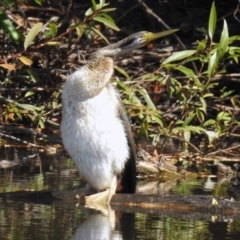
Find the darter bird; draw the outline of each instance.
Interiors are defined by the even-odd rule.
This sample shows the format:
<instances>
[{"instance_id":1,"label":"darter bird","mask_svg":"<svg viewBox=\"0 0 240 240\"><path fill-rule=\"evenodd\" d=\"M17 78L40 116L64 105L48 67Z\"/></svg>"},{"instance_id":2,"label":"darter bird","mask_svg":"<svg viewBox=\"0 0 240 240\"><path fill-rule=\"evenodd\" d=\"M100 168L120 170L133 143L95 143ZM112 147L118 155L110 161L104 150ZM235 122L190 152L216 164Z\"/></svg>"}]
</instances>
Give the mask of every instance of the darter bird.
<instances>
[{"instance_id":1,"label":"darter bird","mask_svg":"<svg viewBox=\"0 0 240 240\"><path fill-rule=\"evenodd\" d=\"M120 184L120 192L127 193L134 193L136 185L135 149L131 133L131 128L127 117L124 112L118 92L110 81L114 71L114 62L113 58L144 46L149 42L153 40L172 33L176 30L169 30L164 32L154 33L144 31L133 34L126 38L116 43L103 48L91 54L86 64L71 74L70 74L63 87L62 96L63 109L61 127L62 138L64 146L77 166L80 173L87 182L86 191L88 196L84 197L86 202L103 202L108 204L115 193L118 185L117 181L119 178Z\"/></svg>"}]
</instances>

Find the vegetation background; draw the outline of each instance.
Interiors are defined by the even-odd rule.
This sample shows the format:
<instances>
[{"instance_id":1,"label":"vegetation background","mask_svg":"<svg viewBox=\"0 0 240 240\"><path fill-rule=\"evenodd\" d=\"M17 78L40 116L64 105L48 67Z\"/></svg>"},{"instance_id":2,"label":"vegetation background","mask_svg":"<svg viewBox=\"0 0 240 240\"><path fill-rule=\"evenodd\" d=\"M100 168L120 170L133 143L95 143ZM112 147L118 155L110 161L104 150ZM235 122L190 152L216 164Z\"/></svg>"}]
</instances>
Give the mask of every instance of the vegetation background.
<instances>
[{"instance_id":1,"label":"vegetation background","mask_svg":"<svg viewBox=\"0 0 240 240\"><path fill-rule=\"evenodd\" d=\"M144 30L156 32L172 29L179 29L179 31L130 54L116 60L116 84L120 91L127 111L131 115L136 136L147 136L156 144L161 145L162 152L167 141L177 141L183 151L189 150L203 154L222 154L232 157L239 157L240 82L240 12L239 1L179 0L160 1L125 0L121 1L67 0L54 1L42 0L2 0L0 4L0 130L1 136L12 135L18 131L38 135L51 142L60 142L59 126L61 119L61 88L68 75L77 68L84 65L90 53L108 44L113 43L135 32Z\"/></svg>"}]
</instances>

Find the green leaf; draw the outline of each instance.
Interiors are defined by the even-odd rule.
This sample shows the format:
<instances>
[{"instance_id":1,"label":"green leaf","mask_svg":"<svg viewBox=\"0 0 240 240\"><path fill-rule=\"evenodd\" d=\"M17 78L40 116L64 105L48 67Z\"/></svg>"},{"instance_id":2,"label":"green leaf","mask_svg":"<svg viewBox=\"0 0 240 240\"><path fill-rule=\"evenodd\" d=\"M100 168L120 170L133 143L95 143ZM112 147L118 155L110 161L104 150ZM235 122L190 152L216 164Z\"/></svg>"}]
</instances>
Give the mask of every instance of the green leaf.
<instances>
[{"instance_id":1,"label":"green leaf","mask_svg":"<svg viewBox=\"0 0 240 240\"><path fill-rule=\"evenodd\" d=\"M2 10L1 8L0 10L0 29L2 29L7 33L9 34L11 38L16 44L20 44L23 41L24 37L21 32L16 29L9 18L7 16Z\"/></svg>"},{"instance_id":2,"label":"green leaf","mask_svg":"<svg viewBox=\"0 0 240 240\"><path fill-rule=\"evenodd\" d=\"M217 46L217 50L210 58L208 68L208 75L209 77L213 77L216 71L218 65L220 61L226 52L227 52L229 43L229 37L227 24L225 20L224 19L224 24L219 44Z\"/></svg>"},{"instance_id":3,"label":"green leaf","mask_svg":"<svg viewBox=\"0 0 240 240\"><path fill-rule=\"evenodd\" d=\"M142 104L140 100L135 94L135 93L131 91L131 94L129 94L129 100L133 103L137 105L141 106Z\"/></svg>"},{"instance_id":4,"label":"green leaf","mask_svg":"<svg viewBox=\"0 0 240 240\"><path fill-rule=\"evenodd\" d=\"M183 130L183 137L186 142L189 142L191 137L191 132L188 130Z\"/></svg>"},{"instance_id":5,"label":"green leaf","mask_svg":"<svg viewBox=\"0 0 240 240\"><path fill-rule=\"evenodd\" d=\"M18 112L16 112L16 114L21 121L22 119L22 114L21 114Z\"/></svg>"},{"instance_id":6,"label":"green leaf","mask_svg":"<svg viewBox=\"0 0 240 240\"><path fill-rule=\"evenodd\" d=\"M79 25L75 28L76 30L76 32L79 40L81 38L83 33L84 33L84 26L83 25Z\"/></svg>"},{"instance_id":7,"label":"green leaf","mask_svg":"<svg viewBox=\"0 0 240 240\"><path fill-rule=\"evenodd\" d=\"M231 119L231 115L228 113L223 111L221 112L217 115L217 116L216 120L221 121L219 120L226 121L230 121Z\"/></svg>"},{"instance_id":8,"label":"green leaf","mask_svg":"<svg viewBox=\"0 0 240 240\"><path fill-rule=\"evenodd\" d=\"M185 75L189 77L195 76L194 71L191 69L181 65L176 65L178 66L174 67L174 69L178 70L184 74Z\"/></svg>"},{"instance_id":9,"label":"green leaf","mask_svg":"<svg viewBox=\"0 0 240 240\"><path fill-rule=\"evenodd\" d=\"M240 54L240 47L233 46L229 46L228 49L228 54L231 56L229 57L232 61L233 59L238 65ZM229 43L230 45L230 40Z\"/></svg>"},{"instance_id":10,"label":"green leaf","mask_svg":"<svg viewBox=\"0 0 240 240\"><path fill-rule=\"evenodd\" d=\"M134 91L125 84L122 82L118 80L116 80L117 83L120 88L123 89L124 93L127 94L130 102L140 106L142 106L142 104L139 98L136 96ZM140 117L143 118L143 117L144 116Z\"/></svg>"},{"instance_id":11,"label":"green leaf","mask_svg":"<svg viewBox=\"0 0 240 240\"><path fill-rule=\"evenodd\" d=\"M207 104L204 98L202 97L200 97L200 100L202 104L202 108L204 112L205 114L207 109Z\"/></svg>"},{"instance_id":12,"label":"green leaf","mask_svg":"<svg viewBox=\"0 0 240 240\"><path fill-rule=\"evenodd\" d=\"M207 45L207 41L208 40L204 39L200 41L198 41L197 52L199 52L205 50Z\"/></svg>"},{"instance_id":13,"label":"green leaf","mask_svg":"<svg viewBox=\"0 0 240 240\"><path fill-rule=\"evenodd\" d=\"M57 33L57 27L55 23L49 23L49 25L52 37L55 37Z\"/></svg>"},{"instance_id":14,"label":"green leaf","mask_svg":"<svg viewBox=\"0 0 240 240\"><path fill-rule=\"evenodd\" d=\"M104 8L105 0L100 0L101 9L103 6Z\"/></svg>"},{"instance_id":15,"label":"green leaf","mask_svg":"<svg viewBox=\"0 0 240 240\"><path fill-rule=\"evenodd\" d=\"M105 8L100 11L102 12L108 12L115 11L117 9L115 8Z\"/></svg>"},{"instance_id":16,"label":"green leaf","mask_svg":"<svg viewBox=\"0 0 240 240\"><path fill-rule=\"evenodd\" d=\"M192 78L193 78L195 86L192 87L195 89L201 89L201 91L205 90L206 87L205 84L201 83L203 82L201 81L200 80L195 74Z\"/></svg>"},{"instance_id":17,"label":"green leaf","mask_svg":"<svg viewBox=\"0 0 240 240\"><path fill-rule=\"evenodd\" d=\"M27 35L24 42L24 46L25 50L30 46L35 38L42 28L43 24L44 23L38 22L40 23L35 24L31 29Z\"/></svg>"},{"instance_id":18,"label":"green leaf","mask_svg":"<svg viewBox=\"0 0 240 240\"><path fill-rule=\"evenodd\" d=\"M24 70L29 74L31 81L33 81L35 83L40 81L39 76L40 75L38 75L34 72L32 68L28 68Z\"/></svg>"},{"instance_id":19,"label":"green leaf","mask_svg":"<svg viewBox=\"0 0 240 240\"><path fill-rule=\"evenodd\" d=\"M204 114L203 113L200 109L196 109L196 114L198 119L202 124L204 122L205 118Z\"/></svg>"},{"instance_id":20,"label":"green leaf","mask_svg":"<svg viewBox=\"0 0 240 240\"><path fill-rule=\"evenodd\" d=\"M139 89L138 90L138 91L144 98L146 102L148 107L153 110L157 110L154 103L152 101L149 95L146 90L147 89L141 88Z\"/></svg>"},{"instance_id":21,"label":"green leaf","mask_svg":"<svg viewBox=\"0 0 240 240\"><path fill-rule=\"evenodd\" d=\"M217 15L215 6L215 2L213 1L210 14L208 28L208 33L211 40L212 42L213 38L215 31L217 19Z\"/></svg>"},{"instance_id":22,"label":"green leaf","mask_svg":"<svg viewBox=\"0 0 240 240\"><path fill-rule=\"evenodd\" d=\"M176 52L174 53L163 62L163 64L166 64L174 61L178 61L189 57L196 53L196 50L183 50L185 51Z\"/></svg>"},{"instance_id":23,"label":"green leaf","mask_svg":"<svg viewBox=\"0 0 240 240\"><path fill-rule=\"evenodd\" d=\"M119 80L116 80L117 83L119 87L123 90L124 90L124 92L128 95L129 95L133 92L132 91L126 84Z\"/></svg>"},{"instance_id":24,"label":"green leaf","mask_svg":"<svg viewBox=\"0 0 240 240\"><path fill-rule=\"evenodd\" d=\"M206 98L214 96L212 93L208 93L204 94L203 98Z\"/></svg>"},{"instance_id":25,"label":"green leaf","mask_svg":"<svg viewBox=\"0 0 240 240\"><path fill-rule=\"evenodd\" d=\"M223 29L222 31L220 41L217 47L218 60L219 62L227 51L228 50L229 40L228 27L225 19L224 21Z\"/></svg>"},{"instance_id":26,"label":"green leaf","mask_svg":"<svg viewBox=\"0 0 240 240\"><path fill-rule=\"evenodd\" d=\"M149 126L147 121L145 120L147 119L144 119L143 123L142 126L143 124L143 129L142 129L146 137L148 138L148 132Z\"/></svg>"},{"instance_id":27,"label":"green leaf","mask_svg":"<svg viewBox=\"0 0 240 240\"><path fill-rule=\"evenodd\" d=\"M184 122L181 120L177 120L175 123L176 127L178 125L183 125Z\"/></svg>"},{"instance_id":28,"label":"green leaf","mask_svg":"<svg viewBox=\"0 0 240 240\"><path fill-rule=\"evenodd\" d=\"M230 91L225 91L222 93L221 98L223 98L227 97L235 92L235 90L228 90Z\"/></svg>"},{"instance_id":29,"label":"green leaf","mask_svg":"<svg viewBox=\"0 0 240 240\"><path fill-rule=\"evenodd\" d=\"M164 127L163 122L159 115L155 114L153 114L152 116L151 114L152 121L153 121L157 123L163 128Z\"/></svg>"},{"instance_id":30,"label":"green leaf","mask_svg":"<svg viewBox=\"0 0 240 240\"><path fill-rule=\"evenodd\" d=\"M240 53L240 47L234 46L229 46L228 50L230 53L230 51L234 53L234 52L239 53ZM230 42L229 41L229 43L230 43Z\"/></svg>"},{"instance_id":31,"label":"green leaf","mask_svg":"<svg viewBox=\"0 0 240 240\"><path fill-rule=\"evenodd\" d=\"M213 119L210 119L208 120L202 124L204 125L202 126L206 127L212 125L213 125L217 122Z\"/></svg>"},{"instance_id":32,"label":"green leaf","mask_svg":"<svg viewBox=\"0 0 240 240\"><path fill-rule=\"evenodd\" d=\"M193 111L190 111L183 124L184 127L189 125L189 124L192 120L194 118L195 114Z\"/></svg>"},{"instance_id":33,"label":"green leaf","mask_svg":"<svg viewBox=\"0 0 240 240\"><path fill-rule=\"evenodd\" d=\"M40 118L39 123L40 127L43 129L45 126L45 124L42 118L41 120Z\"/></svg>"},{"instance_id":34,"label":"green leaf","mask_svg":"<svg viewBox=\"0 0 240 240\"><path fill-rule=\"evenodd\" d=\"M109 42L105 36L98 30L96 28L92 27L93 31L96 32L100 37L101 35L101 37L105 42L109 44Z\"/></svg>"},{"instance_id":35,"label":"green leaf","mask_svg":"<svg viewBox=\"0 0 240 240\"><path fill-rule=\"evenodd\" d=\"M124 69L117 66L113 67L128 80L131 80L130 76L128 74Z\"/></svg>"},{"instance_id":36,"label":"green leaf","mask_svg":"<svg viewBox=\"0 0 240 240\"><path fill-rule=\"evenodd\" d=\"M27 109L33 111L40 111L43 110L39 107L33 106L35 105L25 104L19 104L25 109Z\"/></svg>"},{"instance_id":37,"label":"green leaf","mask_svg":"<svg viewBox=\"0 0 240 240\"><path fill-rule=\"evenodd\" d=\"M90 8L85 12L85 16L88 17L92 15L98 10L110 4L106 3L102 5L100 4L96 4L95 7L93 6Z\"/></svg>"},{"instance_id":38,"label":"green leaf","mask_svg":"<svg viewBox=\"0 0 240 240\"><path fill-rule=\"evenodd\" d=\"M216 68L218 64L217 52L215 52L210 58L208 66L208 77L210 78L214 76L216 69Z\"/></svg>"},{"instance_id":39,"label":"green leaf","mask_svg":"<svg viewBox=\"0 0 240 240\"><path fill-rule=\"evenodd\" d=\"M91 0L92 4L92 7L95 12L97 8L96 7L97 4L96 4L95 0Z\"/></svg>"},{"instance_id":40,"label":"green leaf","mask_svg":"<svg viewBox=\"0 0 240 240\"><path fill-rule=\"evenodd\" d=\"M229 43L233 43L235 41L239 41L240 39L240 35L236 35L229 37Z\"/></svg>"},{"instance_id":41,"label":"green leaf","mask_svg":"<svg viewBox=\"0 0 240 240\"><path fill-rule=\"evenodd\" d=\"M35 4L36 3L41 6L43 5L42 2L42 0L35 0Z\"/></svg>"},{"instance_id":42,"label":"green leaf","mask_svg":"<svg viewBox=\"0 0 240 240\"><path fill-rule=\"evenodd\" d=\"M105 13L102 13L102 12L98 14L98 17L102 17L108 19L109 21L114 23L114 21L112 17Z\"/></svg>"},{"instance_id":43,"label":"green leaf","mask_svg":"<svg viewBox=\"0 0 240 240\"><path fill-rule=\"evenodd\" d=\"M96 16L92 18L94 19L92 20L96 20L95 21L103 23L104 25L116 31L120 31L120 29L116 26L114 22L110 21L110 20L100 16Z\"/></svg>"},{"instance_id":44,"label":"green leaf","mask_svg":"<svg viewBox=\"0 0 240 240\"><path fill-rule=\"evenodd\" d=\"M194 133L199 133L207 131L203 128L199 126L195 126L191 125L190 126L186 126L174 128L181 131L190 131Z\"/></svg>"},{"instance_id":45,"label":"green leaf","mask_svg":"<svg viewBox=\"0 0 240 240\"><path fill-rule=\"evenodd\" d=\"M28 91L24 96L26 98L31 96L35 94L36 93L32 91Z\"/></svg>"}]
</instances>

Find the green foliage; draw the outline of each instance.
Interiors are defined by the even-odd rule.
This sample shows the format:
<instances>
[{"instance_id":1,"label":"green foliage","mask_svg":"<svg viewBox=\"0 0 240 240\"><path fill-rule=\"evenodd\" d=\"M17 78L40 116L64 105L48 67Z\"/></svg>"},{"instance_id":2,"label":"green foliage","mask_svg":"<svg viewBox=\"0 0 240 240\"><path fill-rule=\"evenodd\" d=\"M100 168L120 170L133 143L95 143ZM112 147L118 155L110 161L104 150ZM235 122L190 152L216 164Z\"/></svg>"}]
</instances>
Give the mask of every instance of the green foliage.
<instances>
[{"instance_id":1,"label":"green foliage","mask_svg":"<svg viewBox=\"0 0 240 240\"><path fill-rule=\"evenodd\" d=\"M209 19L208 30L208 39L199 40L195 49L181 51L173 53L171 56L164 60L159 70L159 75L153 74L147 77L153 80L147 84L155 85L158 82L167 87L169 93L168 97L174 98L179 107L177 120L169 119L168 114L158 111L148 92L142 91L141 82L137 85L125 86L118 81L119 88L126 94L125 102L129 107L129 111L133 116L137 116L140 120L142 132L149 134L149 130L154 143L163 135L176 138L181 139L183 143L183 149L188 150L193 135L205 135L208 143L205 147L212 147L219 139L227 136L232 131L233 127L239 126L240 124L236 117L233 109L239 106L240 101L234 95L234 90L223 88L217 91L218 83L214 78L218 73L225 72L224 61L231 59L237 63L240 56L240 47L232 45L239 39L239 36L229 37L227 22L223 19L223 27L219 42L214 42L217 16L214 1L213 3ZM229 97L231 104L228 110L220 107L224 104L224 99ZM142 83L144 83L144 76L142 76ZM218 91L219 96L215 95ZM178 80L179 76L182 80Z\"/></svg>"},{"instance_id":2,"label":"green foliage","mask_svg":"<svg viewBox=\"0 0 240 240\"><path fill-rule=\"evenodd\" d=\"M205 133L210 143L220 137L227 136L230 129L233 124L239 124L232 111L223 111L212 105L211 102L214 96L214 88L218 85L213 79L216 74L223 70L221 64L228 56L229 43L228 28L225 19L219 43L213 43L213 39L216 26L216 10L213 2L209 23L209 27L208 31L210 40L208 45L205 40L200 41L196 50L189 50L176 53L171 56L163 62L162 69L169 73L177 71L188 79L187 85L176 85L176 79L172 81L174 91L170 92L181 102L180 108L182 109L182 119L186 119L183 121L178 121L172 126L171 131L174 134L180 135L182 132L182 136L185 142L189 142L192 134ZM197 64L201 63L201 66L196 73L186 65L189 62L193 62ZM220 111L215 117L215 119L209 119L209 115L208 111L212 108L216 111ZM230 54L239 57L239 50L236 46L232 48L236 50ZM226 92L223 88L222 92L224 97L232 95L233 91ZM180 93L184 91L184 95Z\"/></svg>"},{"instance_id":3,"label":"green foliage","mask_svg":"<svg viewBox=\"0 0 240 240\"><path fill-rule=\"evenodd\" d=\"M73 41L68 37L73 35L79 39L84 35L94 35L99 36L107 42L106 38L96 26L100 24L117 31L119 30L109 13L115 10L115 8L108 8L109 3L101 0L97 4L95 0L92 0L92 6L83 13L82 19L70 16L69 19L54 18L48 19L44 18L37 22L28 22L28 27L21 25L21 28L17 27L15 21L13 22L11 15L5 13L6 11L11 12L13 4L19 4L15 1L5 0L0 3L5 7L0 10L0 29L10 36L11 40L19 45L20 50L15 54L5 56L5 59L0 59L0 70L4 69L9 72L11 77L6 80L0 81L0 85L4 83L6 87L16 83L12 83L13 71L17 72L16 79L26 79L20 84L27 89L30 85L30 90L26 90L19 94L21 97L16 100L13 98L7 102L9 103L1 107L6 120L11 122L26 119L31 119L32 123L37 127L44 128L47 118L54 111L59 108L59 100L60 90L53 91L50 97L50 101L47 105L44 98L42 99L40 92L35 92L34 87L43 85L44 79L37 74L34 67L31 66L34 64L34 56L40 52L39 49L44 48L47 52L51 52L53 48L66 43L68 41L70 45ZM36 4L43 7L46 2L39 0L35 0L34 8L37 10ZM65 23L64 28L61 29L63 22ZM26 1L26 5L33 3ZM5 75L0 75L3 80ZM4 99L1 94L0 97ZM31 25L29 29L29 24Z\"/></svg>"}]
</instances>

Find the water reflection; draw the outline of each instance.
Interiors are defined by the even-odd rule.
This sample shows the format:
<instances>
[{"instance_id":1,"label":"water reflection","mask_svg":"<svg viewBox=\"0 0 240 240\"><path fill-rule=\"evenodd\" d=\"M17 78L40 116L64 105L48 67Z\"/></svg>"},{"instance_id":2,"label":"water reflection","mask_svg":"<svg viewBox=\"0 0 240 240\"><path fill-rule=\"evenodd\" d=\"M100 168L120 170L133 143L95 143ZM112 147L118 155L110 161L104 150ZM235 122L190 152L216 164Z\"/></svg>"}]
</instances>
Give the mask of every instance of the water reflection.
<instances>
[{"instance_id":1,"label":"water reflection","mask_svg":"<svg viewBox=\"0 0 240 240\"><path fill-rule=\"evenodd\" d=\"M29 240L58 239L68 239L79 240L86 239L90 240L99 239L170 239L186 240L205 239L215 240L230 239L236 240L239 239L240 231L240 217L236 215L232 216L216 215L212 216L211 213L194 212L175 212L167 209L155 210L112 205L112 209L108 209L108 211L87 209L82 206L77 206L74 204L61 201L49 204L45 204L39 199L40 204L36 204L32 202L14 201L4 201L0 198L0 239L12 240L19 239ZM19 160L21 163L13 168L9 169L0 169L0 192L6 192L24 190L46 190L67 189L80 184L78 172L73 163L63 152L58 152L58 154L53 156L48 156L33 150L17 149L14 151L0 152L0 160L4 159L11 161ZM204 192L210 193L216 191L226 197L226 188L220 188L216 179L212 178L210 179L185 179L180 181L156 182L147 183L141 182L138 186L139 192L152 193L163 195L170 192L176 194L180 193L189 194ZM33 156L35 153L35 158L24 158L27 156Z\"/></svg>"},{"instance_id":2,"label":"water reflection","mask_svg":"<svg viewBox=\"0 0 240 240\"><path fill-rule=\"evenodd\" d=\"M87 219L79 226L75 232L74 236L72 238L73 240L77 240L102 239L108 240L113 239L122 239L121 235L120 233L115 231L115 213L113 210L109 209L107 214L105 213L97 212L88 210L88 212Z\"/></svg>"},{"instance_id":3,"label":"water reflection","mask_svg":"<svg viewBox=\"0 0 240 240\"><path fill-rule=\"evenodd\" d=\"M17 240L21 239L28 240L58 239L87 240L103 239L107 240L118 239L161 239L166 240L170 239L187 240L217 240L230 239L235 240L239 239L240 229L240 220L232 219L223 219L219 222L217 216L213 216L207 220L202 218L200 213L187 216L186 214L175 216L166 212L147 214L139 212L125 212L114 210L108 215L102 213L98 211L61 203L56 203L52 205L48 205L14 202L0 202L0 239L6 239ZM132 211L127 208L126 211Z\"/></svg>"},{"instance_id":4,"label":"water reflection","mask_svg":"<svg viewBox=\"0 0 240 240\"><path fill-rule=\"evenodd\" d=\"M22 190L56 190L65 189L80 185L79 174L72 160L68 158L66 154L62 151L59 151L57 155L49 156L44 153L39 153L36 149L32 149L20 148L14 147L16 148L9 148L1 149L0 154L0 162L3 161L10 163L7 165L12 165L16 162L18 164L10 168L4 168L0 166L0 192L6 192Z\"/></svg>"},{"instance_id":5,"label":"water reflection","mask_svg":"<svg viewBox=\"0 0 240 240\"><path fill-rule=\"evenodd\" d=\"M87 213L87 218L77 229L72 239L77 240L87 239L85 240L93 239L103 239L107 240L118 239L136 239L135 222L135 213L130 213L115 211L111 209L108 209L108 213L94 210L85 209L85 213Z\"/></svg>"}]
</instances>

